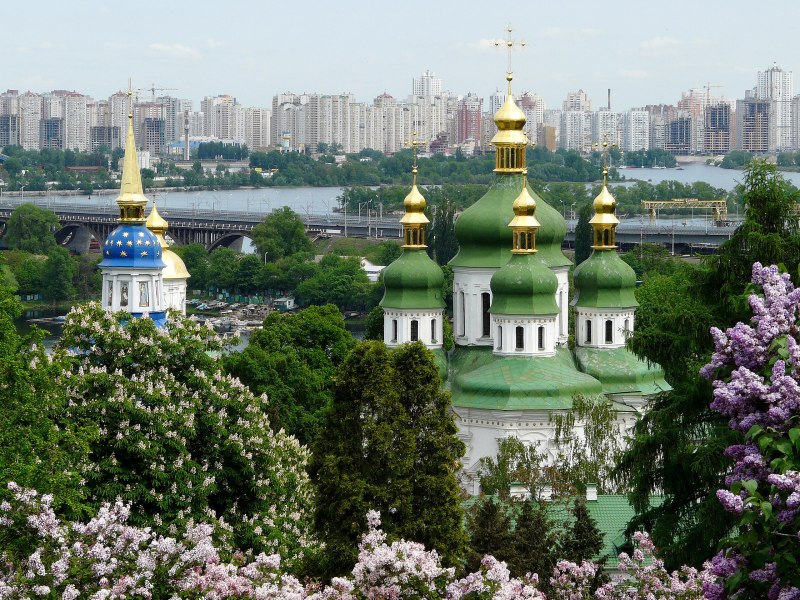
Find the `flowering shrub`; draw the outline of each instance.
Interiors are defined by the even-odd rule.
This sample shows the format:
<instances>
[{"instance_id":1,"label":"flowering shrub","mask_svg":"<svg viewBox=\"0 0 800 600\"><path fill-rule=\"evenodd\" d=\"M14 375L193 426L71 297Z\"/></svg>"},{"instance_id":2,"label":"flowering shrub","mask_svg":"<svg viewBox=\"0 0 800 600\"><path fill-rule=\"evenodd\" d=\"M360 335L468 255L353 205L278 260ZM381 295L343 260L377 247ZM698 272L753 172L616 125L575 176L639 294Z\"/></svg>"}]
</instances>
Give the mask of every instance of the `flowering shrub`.
<instances>
[{"instance_id":1,"label":"flowering shrub","mask_svg":"<svg viewBox=\"0 0 800 600\"><path fill-rule=\"evenodd\" d=\"M88 460L81 466L87 501L95 507L121 500L130 505L130 522L173 536L199 520L213 525L214 538L224 546L278 554L291 566L317 545L311 532L312 487L305 470L309 454L293 437L271 430L267 417L268 401L265 396L256 397L236 379L224 374L215 355L224 349L221 340L209 329L173 314L164 330L156 328L150 319L134 319L125 313L108 314L95 303L75 307L66 319L59 355L65 366L57 383L70 398L63 425L94 423L97 429Z\"/></svg>"},{"instance_id":2,"label":"flowering shrub","mask_svg":"<svg viewBox=\"0 0 800 600\"><path fill-rule=\"evenodd\" d=\"M537 589L538 577L532 574L523 579L511 578L506 564L486 555L479 571L455 580L453 568L442 568L439 555L417 543L400 540L388 544L377 511L367 513L368 531L360 542L358 560L350 578L334 578L329 586L301 582L286 572L278 554L250 556L236 552L227 563L214 543L211 525L190 522L181 536L171 537L128 524L130 507L120 502L102 505L97 515L86 523L61 521L51 508L52 498L9 484L13 501L0 504L0 526L11 535L25 537L35 551L26 554L0 551L0 599L40 597L101 600L133 597L210 598L248 597L293 600L376 600L400 598L426 600L511 600L522 598L545 600L545 595ZM619 556L626 577L603 586L593 597L590 590L597 566L585 562L580 565L563 561L558 564L551 580L554 600L580 600L592 597L608 600L631 600L641 598L700 599L703 584L710 580L710 574L685 568L678 573L667 574L661 562L653 556L653 546L646 534L641 534L632 557Z\"/></svg>"},{"instance_id":3,"label":"flowering shrub","mask_svg":"<svg viewBox=\"0 0 800 600\"><path fill-rule=\"evenodd\" d=\"M703 376L714 380L713 409L729 418L731 428L744 434L744 443L731 446L725 452L735 460L735 465L726 482L731 489L718 491L716 495L726 510L741 517L737 535L724 542L724 549L713 560L714 573L724 579L724 585L709 586L708 598L723 598L725 593L784 600L800 597L800 570L797 565L800 509L800 344L798 340L798 309L800 305L800 289L795 289L788 275L779 273L776 266L764 267L757 262L752 269L752 281L760 290L762 295L751 294L749 301L754 314L750 325L740 323L724 332L714 328L715 352L711 361L702 371Z\"/></svg>"}]
</instances>

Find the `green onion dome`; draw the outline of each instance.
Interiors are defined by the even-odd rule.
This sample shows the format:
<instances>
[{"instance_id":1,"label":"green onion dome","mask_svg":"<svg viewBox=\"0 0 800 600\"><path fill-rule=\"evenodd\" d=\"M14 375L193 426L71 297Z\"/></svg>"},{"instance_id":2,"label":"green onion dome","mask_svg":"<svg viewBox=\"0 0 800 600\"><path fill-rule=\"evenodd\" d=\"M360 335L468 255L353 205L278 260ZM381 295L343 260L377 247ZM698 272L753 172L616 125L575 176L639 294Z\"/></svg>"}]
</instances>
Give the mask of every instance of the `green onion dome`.
<instances>
[{"instance_id":1,"label":"green onion dome","mask_svg":"<svg viewBox=\"0 0 800 600\"><path fill-rule=\"evenodd\" d=\"M401 256L383 270L383 280L385 292L380 304L383 308L412 309L444 308L443 291L444 277L441 267L431 259L423 249L405 249Z\"/></svg>"},{"instance_id":2,"label":"green onion dome","mask_svg":"<svg viewBox=\"0 0 800 600\"><path fill-rule=\"evenodd\" d=\"M575 296L573 304L578 307L617 308L631 308L639 306L634 293L636 286L636 276L634 270L620 258L615 249L595 249L589 258L576 267L574 272Z\"/></svg>"},{"instance_id":3,"label":"green onion dome","mask_svg":"<svg viewBox=\"0 0 800 600\"><path fill-rule=\"evenodd\" d=\"M492 298L491 313L507 315L554 315L559 312L555 300L555 294L558 283L556 276L541 260L538 254L513 254L510 260L492 276L491 282Z\"/></svg>"},{"instance_id":4,"label":"green onion dome","mask_svg":"<svg viewBox=\"0 0 800 600\"><path fill-rule=\"evenodd\" d=\"M461 213L456 222L455 229L457 239L459 243L459 253L448 263L455 267L479 267L498 268L504 265L510 257L512 245L512 233L508 226L514 215L512 206L523 184L524 173L496 174L494 182L485 195L474 204ZM536 215L540 225L537 237L537 246L541 259L548 267L563 266L571 264L561 251L561 245L566 234L566 223L561 214L545 202L528 185L528 191L536 201L537 207Z\"/></svg>"}]
</instances>

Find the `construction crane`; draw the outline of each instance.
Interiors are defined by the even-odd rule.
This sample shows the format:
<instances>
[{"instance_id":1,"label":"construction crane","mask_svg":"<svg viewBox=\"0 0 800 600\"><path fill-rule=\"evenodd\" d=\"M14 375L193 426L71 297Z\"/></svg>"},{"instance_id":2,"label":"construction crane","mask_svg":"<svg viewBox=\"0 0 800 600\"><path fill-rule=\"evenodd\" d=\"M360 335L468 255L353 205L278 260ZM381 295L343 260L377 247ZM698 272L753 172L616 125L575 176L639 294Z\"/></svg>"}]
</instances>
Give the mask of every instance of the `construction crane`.
<instances>
[{"instance_id":1,"label":"construction crane","mask_svg":"<svg viewBox=\"0 0 800 600\"><path fill-rule=\"evenodd\" d=\"M657 209L703 208L708 208L712 209L712 218L715 223L719 224L725 221L727 216L727 202L725 199L715 200L702 200L694 198L678 198L680 199L651 201L642 201L643 208L648 211L651 224L656 220Z\"/></svg>"},{"instance_id":2,"label":"construction crane","mask_svg":"<svg viewBox=\"0 0 800 600\"><path fill-rule=\"evenodd\" d=\"M708 82L705 87L706 91L706 100L705 105L706 107L710 106L710 90L713 88L720 88L724 87L724 86L716 84L712 84Z\"/></svg>"},{"instance_id":3,"label":"construction crane","mask_svg":"<svg viewBox=\"0 0 800 600\"><path fill-rule=\"evenodd\" d=\"M156 87L154 83L151 83L151 87L147 88L140 88L136 90L137 92L146 91L151 91L151 102L155 102L155 91L176 91L178 88L170 88Z\"/></svg>"}]
</instances>

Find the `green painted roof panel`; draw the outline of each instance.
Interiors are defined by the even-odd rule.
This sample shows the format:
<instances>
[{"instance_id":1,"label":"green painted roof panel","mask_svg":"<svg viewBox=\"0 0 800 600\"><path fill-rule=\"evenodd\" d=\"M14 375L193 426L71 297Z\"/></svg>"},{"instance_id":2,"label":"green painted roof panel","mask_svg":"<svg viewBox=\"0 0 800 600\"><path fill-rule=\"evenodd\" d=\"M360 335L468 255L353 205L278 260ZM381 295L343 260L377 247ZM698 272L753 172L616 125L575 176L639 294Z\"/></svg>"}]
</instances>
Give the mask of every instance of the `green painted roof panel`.
<instances>
[{"instance_id":1,"label":"green painted roof panel","mask_svg":"<svg viewBox=\"0 0 800 600\"><path fill-rule=\"evenodd\" d=\"M383 298L379 304L385 308L410 309L420 309L445 308L442 291L444 276L440 266L432 260L423 249L404 249L403 253L383 271L383 279L385 290Z\"/></svg>"},{"instance_id":2,"label":"green painted roof panel","mask_svg":"<svg viewBox=\"0 0 800 600\"><path fill-rule=\"evenodd\" d=\"M594 250L590 257L576 267L573 276L575 287L575 293L573 304L578 307L621 308L631 308L639 306L634 294L636 283L636 275L632 268L619 257L615 249L608 250Z\"/></svg>"},{"instance_id":3,"label":"green painted roof panel","mask_svg":"<svg viewBox=\"0 0 800 600\"><path fill-rule=\"evenodd\" d=\"M658 365L650 365L638 358L625 347L611 349L576 347L575 352L576 360L581 371L599 380L603 386L603 392L607 394L615 394L630 393L648 395L653 395L672 389L670 385L665 381L663 372Z\"/></svg>"}]
</instances>

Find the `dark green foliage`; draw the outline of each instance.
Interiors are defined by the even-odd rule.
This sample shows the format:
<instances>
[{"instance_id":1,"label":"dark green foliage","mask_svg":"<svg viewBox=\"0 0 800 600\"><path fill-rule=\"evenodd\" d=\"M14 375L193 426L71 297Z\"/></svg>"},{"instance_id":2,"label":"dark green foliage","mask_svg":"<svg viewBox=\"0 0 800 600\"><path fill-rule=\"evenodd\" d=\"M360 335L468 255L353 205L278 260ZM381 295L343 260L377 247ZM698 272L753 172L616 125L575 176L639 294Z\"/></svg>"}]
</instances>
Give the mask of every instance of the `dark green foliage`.
<instances>
[{"instance_id":1,"label":"dark green foliage","mask_svg":"<svg viewBox=\"0 0 800 600\"><path fill-rule=\"evenodd\" d=\"M383 340L384 334L384 311L382 307L378 305L373 308L369 313L366 320L364 335L364 340Z\"/></svg>"},{"instance_id":2,"label":"dark green foliage","mask_svg":"<svg viewBox=\"0 0 800 600\"><path fill-rule=\"evenodd\" d=\"M644 243L637 246L633 249L623 254L621 258L634 269L637 279L642 279L645 274L653 274L668 275L673 273L678 266L678 261L672 258L668 249L663 246L658 244Z\"/></svg>"},{"instance_id":3,"label":"dark green foliage","mask_svg":"<svg viewBox=\"0 0 800 600\"><path fill-rule=\"evenodd\" d=\"M456 564L463 552L464 542L456 476L464 446L458 441L447 394L439 389L438 371L432 354L420 343L408 345L391 353L382 342L369 341L358 344L339 370L336 379L333 404L326 420L325 434L318 437L313 447L311 473L322 501L317 504L316 523L321 537L326 540L326 559L322 571L327 576L346 573L355 563L358 537L366 531L365 514L369 508L381 512L383 528L391 536L417 540L440 552L447 564Z\"/></svg>"},{"instance_id":4,"label":"dark green foliage","mask_svg":"<svg viewBox=\"0 0 800 600\"><path fill-rule=\"evenodd\" d=\"M312 244L305 232L305 226L300 216L287 207L283 207L267 215L263 222L255 226L252 231L251 236L260 256L272 261L302 252L311 252Z\"/></svg>"},{"instance_id":5,"label":"dark green foliage","mask_svg":"<svg viewBox=\"0 0 800 600\"><path fill-rule=\"evenodd\" d=\"M342 310L370 310L378 303L383 292L382 287L372 283L362 268L358 259L354 257L343 258L335 255L326 255L321 261L311 276L297 284L295 292L298 303L304 306L314 305L335 304Z\"/></svg>"},{"instance_id":6,"label":"dark green foliage","mask_svg":"<svg viewBox=\"0 0 800 600\"><path fill-rule=\"evenodd\" d=\"M589 222L593 214L592 204L588 202L579 207L578 220L575 231L575 252L574 261L576 265L580 264L590 256L592 252L593 236L593 229Z\"/></svg>"},{"instance_id":7,"label":"dark green foliage","mask_svg":"<svg viewBox=\"0 0 800 600\"><path fill-rule=\"evenodd\" d=\"M77 268L75 263L67 250L63 247L55 246L49 250L48 257L43 269L41 290L44 298L54 302L73 298L75 294L73 280Z\"/></svg>"},{"instance_id":8,"label":"dark green foliage","mask_svg":"<svg viewBox=\"0 0 800 600\"><path fill-rule=\"evenodd\" d=\"M3 237L9 248L21 250L35 254L46 254L57 245L53 234L60 226L57 216L53 212L31 204L23 204L13 210L8 221L6 231Z\"/></svg>"},{"instance_id":9,"label":"dark green foliage","mask_svg":"<svg viewBox=\"0 0 800 600\"><path fill-rule=\"evenodd\" d=\"M603 547L603 537L595 521L588 512L585 501L581 499L575 499L572 511L574 520L570 532L565 537L561 552L561 558L580 564L584 560L593 561Z\"/></svg>"},{"instance_id":10,"label":"dark green foliage","mask_svg":"<svg viewBox=\"0 0 800 600\"><path fill-rule=\"evenodd\" d=\"M458 253L458 243L455 234L455 203L451 200L446 200L441 204L434 206L431 211L432 217L427 236L428 253L439 265L445 265Z\"/></svg>"},{"instance_id":11,"label":"dark green foliage","mask_svg":"<svg viewBox=\"0 0 800 600\"><path fill-rule=\"evenodd\" d=\"M246 145L234 144L225 144L221 142L205 142L198 145L197 154L197 158L201 160L222 158L224 160L242 160L248 157L248 150Z\"/></svg>"},{"instance_id":12,"label":"dark green foliage","mask_svg":"<svg viewBox=\"0 0 800 600\"><path fill-rule=\"evenodd\" d=\"M560 537L555 524L548 515L547 504L543 502L535 503L529 499L522 503L513 538L513 549L512 554L508 561L510 570L514 576L523 577L528 573L537 573L540 577L540 588L546 593L549 589L549 576L553 571L554 566L563 553L559 553Z\"/></svg>"},{"instance_id":13,"label":"dark green foliage","mask_svg":"<svg viewBox=\"0 0 800 600\"><path fill-rule=\"evenodd\" d=\"M208 273L209 266L208 259L208 254L204 246L198 243L194 243L184 246L176 246L169 248L180 256L191 276L187 286L192 289L206 289L209 284Z\"/></svg>"},{"instance_id":14,"label":"dark green foliage","mask_svg":"<svg viewBox=\"0 0 800 600\"><path fill-rule=\"evenodd\" d=\"M24 487L35 488L41 493L54 494L56 511L71 518L78 518L84 515L82 476L76 466L88 458L88 442L91 438L90 432L80 424L64 423L61 419L64 408L69 398L55 382L63 365L49 361L43 348L36 343L41 339L37 332L25 338L17 334L12 318L19 315L21 308L6 289L0 287L0 391L0 500L6 498L8 482L13 481ZM3 539L0 532L0 546L8 548L11 541ZM28 553L36 548L27 548Z\"/></svg>"},{"instance_id":15,"label":"dark green foliage","mask_svg":"<svg viewBox=\"0 0 800 600\"><path fill-rule=\"evenodd\" d=\"M263 329L253 332L245 350L225 356L224 365L227 372L237 377L256 394L267 394L269 401L269 419L275 429L283 428L304 444L311 444L321 431L324 412L330 407L333 393L333 376L355 343L350 333L345 329L341 314L335 306L310 307L294 314L271 313L264 322Z\"/></svg>"},{"instance_id":16,"label":"dark green foliage","mask_svg":"<svg viewBox=\"0 0 800 600\"><path fill-rule=\"evenodd\" d=\"M238 264L239 254L230 248L224 247L218 247L211 252L208 258L208 270L207 275L209 283L215 288L232 291L237 285Z\"/></svg>"},{"instance_id":17,"label":"dark green foliage","mask_svg":"<svg viewBox=\"0 0 800 600\"><path fill-rule=\"evenodd\" d=\"M725 487L724 478L732 462L722 454L725 448L741 439L718 414L710 412L712 385L698 376L699 368L709 361L713 346L709 330L712 325L723 329L747 318L745 294L754 262L765 264L782 263L791 274L796 273L800 256L800 238L792 212L797 191L783 180L773 166L754 160L745 174L743 194L747 204L746 221L724 245L700 267L682 265L670 276L650 276L636 293L640 306L630 348L638 355L661 365L673 390L652 400L646 413L635 426L633 441L621 458L616 475L631 487L631 500L638 514L629 527L629 532L641 527L649 531L670 569L686 563L698 566L716 552L717 542L729 532L733 522L715 497L716 490ZM664 496L661 506L650 507L650 495L658 492Z\"/></svg>"},{"instance_id":18,"label":"dark green foliage","mask_svg":"<svg viewBox=\"0 0 800 600\"><path fill-rule=\"evenodd\" d=\"M733 150L723 157L720 167L728 169L740 169L746 167L754 158L753 154L748 152L737 150Z\"/></svg>"},{"instance_id":19,"label":"dark green foliage","mask_svg":"<svg viewBox=\"0 0 800 600\"><path fill-rule=\"evenodd\" d=\"M369 261L376 265L386 266L390 264L400 256L402 252L402 248L399 243L391 240L386 240L380 242L376 245L366 251L365 256Z\"/></svg>"},{"instance_id":20,"label":"dark green foliage","mask_svg":"<svg viewBox=\"0 0 800 600\"><path fill-rule=\"evenodd\" d=\"M508 560L514 558L514 536L511 529L511 520L506 507L503 503L494 499L490 496L486 496L476 506L471 516L469 525L470 533L469 545L470 549L465 569L470 572L478 571L482 559L485 555L490 554L499 560Z\"/></svg>"}]
</instances>

